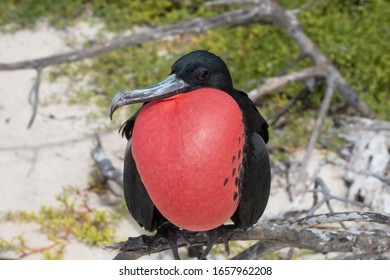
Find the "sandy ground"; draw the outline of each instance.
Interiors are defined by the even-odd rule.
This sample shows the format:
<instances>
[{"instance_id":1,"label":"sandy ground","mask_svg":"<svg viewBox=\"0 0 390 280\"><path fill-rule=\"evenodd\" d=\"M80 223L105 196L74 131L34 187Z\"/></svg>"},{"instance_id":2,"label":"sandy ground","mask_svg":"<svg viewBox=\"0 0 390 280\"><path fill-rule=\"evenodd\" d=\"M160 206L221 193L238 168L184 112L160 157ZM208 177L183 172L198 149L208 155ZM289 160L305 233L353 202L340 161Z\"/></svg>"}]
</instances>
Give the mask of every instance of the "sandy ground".
<instances>
[{"instance_id":1,"label":"sandy ground","mask_svg":"<svg viewBox=\"0 0 390 280\"><path fill-rule=\"evenodd\" d=\"M86 190L88 183L88 176L92 163L90 152L93 146L91 135L99 124L88 123L85 118L90 112L95 110L93 104L86 106L67 106L66 101L67 82L61 82L52 84L43 79L41 85L40 96L43 104L54 95L61 95L60 99L56 98L56 102L41 106L32 129L27 129L27 125L31 115L31 107L28 102L28 94L34 82L35 72L30 70L0 73L0 212L11 210L38 210L41 205L56 205L55 196L59 194L65 186L74 185ZM71 50L64 43L70 36L82 38L93 36L93 32L84 25L67 32L60 32L52 29L43 24L37 30L33 31L24 30L11 34L0 34L0 62L10 62L46 56ZM48 242L43 234L39 232L36 225L7 223L0 225L0 236L7 240L22 233L28 239L30 247L39 247ZM64 259L111 259L116 252L110 252L94 247L87 246L73 240L67 247ZM102 144L117 166L121 166L120 160L126 143L117 133L113 132L102 136ZM130 219L121 223L117 236L119 241L124 239L131 235L138 235L140 230L131 223ZM97 208L107 207L100 204L98 197L91 196L91 203ZM43 258L38 253L28 258Z\"/></svg>"},{"instance_id":2,"label":"sandy ground","mask_svg":"<svg viewBox=\"0 0 390 280\"><path fill-rule=\"evenodd\" d=\"M0 212L22 210L38 210L41 205L56 205L55 195L59 194L64 186L75 185L85 190L88 185L88 175L92 162L90 154L93 144L91 135L99 125L86 122L86 115L95 109L93 104L86 106L66 105L67 81L51 84L44 79L41 85L40 97L44 102L54 95L62 97L41 107L31 130L26 128L31 114L31 107L28 102L28 94L35 78L35 72L30 70L20 71L0 72ZM95 30L83 26L60 32L52 29L43 24L34 31L23 30L12 34L0 34L0 62L11 62L57 54L71 49L66 45L67 38L84 38L93 37ZM28 239L29 245L39 247L48 242L44 234L40 233L36 225L7 223L1 223L0 228L0 237L7 240L22 233ZM72 240L65 250L64 259L110 259L116 254L96 247L91 247ZM120 159L126 143L115 131L102 136L102 142L105 150L114 161L115 165L121 167ZM273 216L285 206L288 198L285 191L274 187L265 216ZM129 218L121 222L117 235L118 242L130 236L137 236L143 231ZM342 174L336 169L325 169L322 175L331 180L338 180ZM96 196L90 195L95 208L106 208ZM321 156L316 152L310 168L311 173ZM16 257L11 251L5 254L0 253L0 257ZM41 259L43 255L35 254L28 258Z\"/></svg>"}]
</instances>

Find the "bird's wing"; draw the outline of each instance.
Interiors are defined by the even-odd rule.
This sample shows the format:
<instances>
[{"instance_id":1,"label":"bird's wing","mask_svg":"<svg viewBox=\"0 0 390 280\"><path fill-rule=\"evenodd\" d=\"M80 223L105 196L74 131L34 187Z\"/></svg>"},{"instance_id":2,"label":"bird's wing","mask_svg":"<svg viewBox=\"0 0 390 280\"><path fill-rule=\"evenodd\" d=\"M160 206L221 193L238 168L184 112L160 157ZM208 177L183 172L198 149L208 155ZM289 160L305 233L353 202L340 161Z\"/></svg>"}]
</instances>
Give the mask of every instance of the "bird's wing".
<instances>
[{"instance_id":1,"label":"bird's wing","mask_svg":"<svg viewBox=\"0 0 390 280\"><path fill-rule=\"evenodd\" d=\"M270 164L266 145L261 136L257 133L252 133L251 138L254 148L254 150L247 152L243 170L241 185L240 201L237 209L232 218L233 222L240 228L246 229L258 221L264 211L267 204L270 190Z\"/></svg>"},{"instance_id":2,"label":"bird's wing","mask_svg":"<svg viewBox=\"0 0 390 280\"><path fill-rule=\"evenodd\" d=\"M232 217L232 221L240 228L246 229L258 221L264 211L267 204L270 191L270 182L271 178L270 171L270 165L266 142L268 142L268 125L255 106L245 93L237 91L233 96L241 108L246 131L246 142L244 148L243 168L241 172L240 202L236 211Z\"/></svg>"}]
</instances>

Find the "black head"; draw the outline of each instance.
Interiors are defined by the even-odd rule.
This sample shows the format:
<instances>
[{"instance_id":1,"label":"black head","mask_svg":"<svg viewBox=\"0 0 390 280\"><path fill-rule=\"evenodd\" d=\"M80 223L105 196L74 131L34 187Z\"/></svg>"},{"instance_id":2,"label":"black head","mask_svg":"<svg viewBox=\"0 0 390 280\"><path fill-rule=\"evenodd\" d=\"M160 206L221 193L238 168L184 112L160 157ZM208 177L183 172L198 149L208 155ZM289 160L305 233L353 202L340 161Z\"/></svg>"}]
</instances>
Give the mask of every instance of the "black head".
<instances>
[{"instance_id":1,"label":"black head","mask_svg":"<svg viewBox=\"0 0 390 280\"><path fill-rule=\"evenodd\" d=\"M189 91L200 88L210 87L228 91L233 88L232 80L228 68L222 59L214 54L205 50L197 50L185 55L177 60L171 67L172 72L170 73L176 75L176 77L186 82L189 86Z\"/></svg>"},{"instance_id":2,"label":"black head","mask_svg":"<svg viewBox=\"0 0 390 280\"><path fill-rule=\"evenodd\" d=\"M228 68L221 58L205 50L197 50L185 55L177 60L172 66L170 75L164 80L156 85L142 89L121 92L114 96L109 107L109 114L111 118L115 110L120 107L129 104L146 102L165 99L177 94L189 92L196 89L209 87L210 88L216 88L230 93L233 88L232 80Z\"/></svg>"}]
</instances>

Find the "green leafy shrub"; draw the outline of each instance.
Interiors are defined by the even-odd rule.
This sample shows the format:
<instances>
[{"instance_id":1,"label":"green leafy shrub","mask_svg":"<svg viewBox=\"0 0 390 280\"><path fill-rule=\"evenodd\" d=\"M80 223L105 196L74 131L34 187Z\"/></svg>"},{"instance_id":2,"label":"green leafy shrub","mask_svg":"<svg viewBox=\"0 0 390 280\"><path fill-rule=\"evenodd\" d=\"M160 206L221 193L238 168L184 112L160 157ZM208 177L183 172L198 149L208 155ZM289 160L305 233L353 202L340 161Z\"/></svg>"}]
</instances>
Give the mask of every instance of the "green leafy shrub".
<instances>
[{"instance_id":1,"label":"green leafy shrub","mask_svg":"<svg viewBox=\"0 0 390 280\"><path fill-rule=\"evenodd\" d=\"M112 211L105 209L92 209L88 203L88 193L80 191L76 186L68 186L63 192L56 196L57 206L50 206L42 205L38 211L9 211L2 216L1 222L28 223L32 223L38 225L41 232L46 234L47 239L52 243L48 246L40 248L30 248L27 244L27 240L22 236L16 237L9 241L0 238L0 250L11 250L17 253L21 258L31 254L42 253L46 259L58 259L62 258L66 245L70 238L74 238L81 242L91 245L105 245L114 243L117 224L124 216L124 210L118 208L118 211ZM123 208L121 205L117 207Z\"/></svg>"}]
</instances>

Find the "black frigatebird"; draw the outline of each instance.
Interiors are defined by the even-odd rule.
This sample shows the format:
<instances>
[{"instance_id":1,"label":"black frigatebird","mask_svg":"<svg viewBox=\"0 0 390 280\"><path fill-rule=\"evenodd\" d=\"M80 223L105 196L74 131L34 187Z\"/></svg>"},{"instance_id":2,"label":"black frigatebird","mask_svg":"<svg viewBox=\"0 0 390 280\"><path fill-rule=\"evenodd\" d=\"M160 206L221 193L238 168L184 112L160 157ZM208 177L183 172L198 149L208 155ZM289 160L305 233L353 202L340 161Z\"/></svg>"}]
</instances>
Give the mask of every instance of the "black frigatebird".
<instances>
[{"instance_id":1,"label":"black frigatebird","mask_svg":"<svg viewBox=\"0 0 390 280\"><path fill-rule=\"evenodd\" d=\"M174 256L178 258L176 242L181 229L196 232L209 232L222 227L227 220L231 219L235 226L244 230L256 223L264 212L270 192L270 165L266 144L268 140L268 125L246 93L234 89L228 68L221 58L205 50L197 50L185 55L177 60L171 68L171 72L165 80L151 87L118 93L111 101L109 108L109 114L111 118L115 110L124 105L135 103L143 103L142 107L128 120L122 126L122 132L129 141L126 149L124 163L124 191L126 204L131 214L139 225L150 231L157 230L156 238L166 237L173 250ZM168 232L163 230L168 225L179 233ZM212 244L206 248L204 256L211 250ZM173 243L171 235L177 236Z\"/></svg>"}]
</instances>

